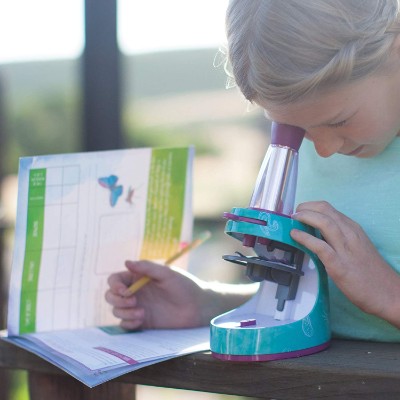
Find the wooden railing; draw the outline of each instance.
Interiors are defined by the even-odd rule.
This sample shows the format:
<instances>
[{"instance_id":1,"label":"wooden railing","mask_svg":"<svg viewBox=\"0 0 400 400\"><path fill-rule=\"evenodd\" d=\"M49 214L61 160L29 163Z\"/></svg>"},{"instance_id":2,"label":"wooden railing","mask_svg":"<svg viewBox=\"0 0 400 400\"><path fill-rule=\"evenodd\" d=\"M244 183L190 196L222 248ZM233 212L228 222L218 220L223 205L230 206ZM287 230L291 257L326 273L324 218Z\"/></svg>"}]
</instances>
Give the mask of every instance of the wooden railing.
<instances>
[{"instance_id":1,"label":"wooden railing","mask_svg":"<svg viewBox=\"0 0 400 400\"><path fill-rule=\"evenodd\" d=\"M0 340L0 368L27 370L29 377L31 400L46 399L69 400L106 399L131 400L135 399L135 385L140 384L163 387L263 398L296 400L297 399L400 399L400 344L377 343L354 341L334 340L329 349L319 353L301 358L270 362L242 363L224 362L213 358L208 352L189 355L153 365L122 376L111 381L90 389L47 362L28 352Z\"/></svg>"}]
</instances>

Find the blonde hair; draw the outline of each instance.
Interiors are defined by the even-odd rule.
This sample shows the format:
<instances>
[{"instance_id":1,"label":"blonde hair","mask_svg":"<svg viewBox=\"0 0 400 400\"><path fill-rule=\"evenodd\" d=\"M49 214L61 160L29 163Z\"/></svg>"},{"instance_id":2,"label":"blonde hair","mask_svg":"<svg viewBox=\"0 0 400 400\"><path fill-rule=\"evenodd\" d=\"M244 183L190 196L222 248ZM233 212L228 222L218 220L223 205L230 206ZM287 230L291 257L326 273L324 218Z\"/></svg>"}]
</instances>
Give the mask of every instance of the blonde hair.
<instances>
[{"instance_id":1,"label":"blonde hair","mask_svg":"<svg viewBox=\"0 0 400 400\"><path fill-rule=\"evenodd\" d=\"M228 61L234 80L246 98L251 101L262 99L280 104L295 101L313 92L323 90L339 84L351 82L365 77L375 72L387 63L394 38L400 32L399 9L399 0L231 0L226 15L226 24L228 44Z\"/></svg>"}]
</instances>

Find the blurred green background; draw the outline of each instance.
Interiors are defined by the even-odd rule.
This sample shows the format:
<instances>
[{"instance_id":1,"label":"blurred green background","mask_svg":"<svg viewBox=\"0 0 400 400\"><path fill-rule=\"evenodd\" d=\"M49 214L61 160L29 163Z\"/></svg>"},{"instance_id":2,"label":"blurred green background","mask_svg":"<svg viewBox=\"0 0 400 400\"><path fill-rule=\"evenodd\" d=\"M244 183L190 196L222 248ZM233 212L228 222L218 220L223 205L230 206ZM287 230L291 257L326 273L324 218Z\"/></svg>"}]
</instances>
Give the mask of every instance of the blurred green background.
<instances>
[{"instance_id":1,"label":"blurred green background","mask_svg":"<svg viewBox=\"0 0 400 400\"><path fill-rule=\"evenodd\" d=\"M218 280L224 282L241 282L244 278L241 270L225 264L220 256L237 250L237 244L223 234L224 224L221 214L234 206L245 206L251 193L257 172L268 142L264 118L258 109L250 109L237 90L225 88L226 75L222 67L217 68L212 64L218 49L199 49L193 50L172 51L123 57L123 132L127 147L169 146L193 144L196 149L193 196L195 220L195 233L208 229L212 231L214 237L191 255L189 270L204 279ZM82 101L79 72L80 59L68 60L10 63L0 67L6 115L5 123L6 147L4 163L5 175L2 184L2 208L8 228L5 237L6 248L4 264L9 275L13 242L13 228L16 210L16 176L20 156L81 151L81 105ZM12 374L12 389L10 400L28 400L25 372ZM164 389L161 394L158 388L139 388L140 399L153 398L184 398L185 392ZM235 398L231 396L204 394L190 394L190 398L209 399Z\"/></svg>"},{"instance_id":2,"label":"blurred green background","mask_svg":"<svg viewBox=\"0 0 400 400\"><path fill-rule=\"evenodd\" d=\"M239 250L233 240L224 235L222 213L235 206L246 206L251 194L258 169L268 144L268 127L261 111L246 102L235 88L225 89L227 79L223 66L216 67L214 60L221 56L216 47L142 53L130 55L121 53L122 95L122 130L126 147L182 146L192 144L196 149L193 180L194 234L207 229L213 233L212 239L191 254L188 269L201 278L224 282L245 282L243 271L223 262L221 255ZM1 214L4 234L3 271L5 278L3 292L7 291L13 245L13 229L16 214L18 158L25 156L82 151L82 58L78 56L73 58L38 61L0 62L0 98L2 109L2 154L3 175L1 181ZM216 399L240 399L237 397L143 387L138 387L138 399L145 400L154 398L207 400ZM8 397L0 388L0 400L29 400L25 372L14 372L10 374L11 390Z\"/></svg>"}]
</instances>

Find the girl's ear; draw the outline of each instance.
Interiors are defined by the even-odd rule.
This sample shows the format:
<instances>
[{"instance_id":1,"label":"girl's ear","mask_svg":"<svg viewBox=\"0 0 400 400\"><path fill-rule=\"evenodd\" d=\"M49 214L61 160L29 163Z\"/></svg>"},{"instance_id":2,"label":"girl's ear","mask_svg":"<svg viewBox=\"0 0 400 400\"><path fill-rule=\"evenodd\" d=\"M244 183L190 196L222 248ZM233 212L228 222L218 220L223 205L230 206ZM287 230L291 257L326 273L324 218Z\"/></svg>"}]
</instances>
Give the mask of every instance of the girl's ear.
<instances>
[{"instance_id":1,"label":"girl's ear","mask_svg":"<svg viewBox=\"0 0 400 400\"><path fill-rule=\"evenodd\" d=\"M400 69L400 32L394 39L391 46L390 51L389 58L387 61L385 66L383 66L383 71L387 73L391 74Z\"/></svg>"},{"instance_id":2,"label":"girl's ear","mask_svg":"<svg viewBox=\"0 0 400 400\"><path fill-rule=\"evenodd\" d=\"M397 35L393 42L392 47L392 51L395 56L396 56L397 60L400 60L400 34L397 34Z\"/></svg>"}]
</instances>

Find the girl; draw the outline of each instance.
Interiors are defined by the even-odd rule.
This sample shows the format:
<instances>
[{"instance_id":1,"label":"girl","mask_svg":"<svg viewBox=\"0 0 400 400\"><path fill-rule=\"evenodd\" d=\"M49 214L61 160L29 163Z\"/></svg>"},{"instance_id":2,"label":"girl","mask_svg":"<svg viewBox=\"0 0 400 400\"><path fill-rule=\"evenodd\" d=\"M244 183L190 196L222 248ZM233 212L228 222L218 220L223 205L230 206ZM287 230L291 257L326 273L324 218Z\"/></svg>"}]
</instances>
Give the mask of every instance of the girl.
<instances>
[{"instance_id":1,"label":"girl","mask_svg":"<svg viewBox=\"0 0 400 400\"><path fill-rule=\"evenodd\" d=\"M331 315L333 336L384 341L400 341L400 138L400 17L399 0L231 0L226 17L229 61L233 77L246 99L262 107L267 117L278 122L302 127L308 140L301 148L297 200L299 205L293 217L320 230L325 240L294 230L290 233L294 239L318 255L325 267L330 278ZM123 327L131 329L139 326L164 328L206 325L212 317L240 305L255 292L254 285L220 285L203 282L184 272L145 261L128 261L126 271L110 276L106 298ZM151 277L153 282L134 295L125 299L121 295L131 283L143 275Z\"/></svg>"}]
</instances>

